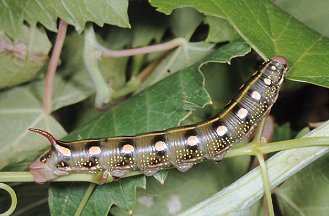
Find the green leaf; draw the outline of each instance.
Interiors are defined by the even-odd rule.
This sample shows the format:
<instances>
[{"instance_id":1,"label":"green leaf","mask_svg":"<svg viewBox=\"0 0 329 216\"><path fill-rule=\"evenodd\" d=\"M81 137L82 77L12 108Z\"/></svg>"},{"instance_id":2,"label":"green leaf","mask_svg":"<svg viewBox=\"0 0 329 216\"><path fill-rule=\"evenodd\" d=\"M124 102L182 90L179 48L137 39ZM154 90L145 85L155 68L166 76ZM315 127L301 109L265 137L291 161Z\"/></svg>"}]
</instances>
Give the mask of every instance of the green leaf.
<instances>
[{"instance_id":1,"label":"green leaf","mask_svg":"<svg viewBox=\"0 0 329 216\"><path fill-rule=\"evenodd\" d=\"M322 86L329 87L329 75L328 71L329 63L327 59L329 55L329 42L326 38L311 30L278 8L267 0L250 0L246 1L242 0L233 1L225 0L217 0L213 1L207 0L203 1L193 0L168 1L154 0L150 0L151 4L167 14L176 8L185 7L192 7L208 16L214 16L220 18L226 19L247 43L265 59L275 55L283 55L288 59L290 66L290 70L288 74L289 79L298 81L311 83Z\"/></svg>"},{"instance_id":2,"label":"green leaf","mask_svg":"<svg viewBox=\"0 0 329 216\"><path fill-rule=\"evenodd\" d=\"M34 27L29 28L25 26L22 26L23 28L21 33L17 39L18 40L14 43L7 37L5 36L3 32L0 32L0 68L1 66L0 75L0 89L9 87L13 86L29 81L34 78L37 74L44 66L48 59L48 52L50 51L51 45L49 41L45 32L38 29Z\"/></svg>"},{"instance_id":3,"label":"green leaf","mask_svg":"<svg viewBox=\"0 0 329 216\"><path fill-rule=\"evenodd\" d=\"M29 24L34 26L39 22L51 31L56 31L57 22L57 18L61 18L68 23L74 26L78 32L82 32L86 22L91 21L101 26L108 24L116 25L122 27L130 27L127 14L128 2L127 0L115 1L117 0L90 0L86 1L72 0L68 1L52 0L37 1L31 0L12 0L10 1L4 1L0 2L0 19L4 21L0 24L0 28L8 34L11 38L16 39L19 35L21 33L23 21L26 20Z\"/></svg>"},{"instance_id":4,"label":"green leaf","mask_svg":"<svg viewBox=\"0 0 329 216\"><path fill-rule=\"evenodd\" d=\"M111 206L114 204L123 209L127 212L131 211L135 203L136 195L136 187L145 188L146 183L144 176L136 176L129 179L123 179L117 182L96 187L82 213L82 215L107 215ZM84 184L70 183L72 184L55 183L57 184L52 184L49 193L50 198L49 203L52 215L74 215L77 207L81 201L82 198L88 185Z\"/></svg>"},{"instance_id":5,"label":"green leaf","mask_svg":"<svg viewBox=\"0 0 329 216\"><path fill-rule=\"evenodd\" d=\"M220 18L209 16L207 16L205 20L205 23L209 25L209 31L208 35L206 39L207 42L214 42L216 43L228 41L232 41L238 38L239 36L232 26L225 20Z\"/></svg>"},{"instance_id":6,"label":"green leaf","mask_svg":"<svg viewBox=\"0 0 329 216\"><path fill-rule=\"evenodd\" d=\"M45 130L52 131L53 135L57 137L62 137L66 133L57 121L53 117L46 115L40 107L42 107L39 100L29 91L22 87L18 87L5 91L0 94L0 123L1 121L0 130L0 169L5 170L25 170L30 163L46 149L50 147L48 143L42 136L35 136L35 134L29 133L27 129L31 127L40 128L44 128Z\"/></svg>"},{"instance_id":7,"label":"green leaf","mask_svg":"<svg viewBox=\"0 0 329 216\"><path fill-rule=\"evenodd\" d=\"M170 19L170 23L171 29L176 37L182 37L186 39L187 40L189 40L194 32L195 32L196 28L200 25L204 18L204 16L192 8L181 8L176 10L171 14Z\"/></svg>"},{"instance_id":8,"label":"green leaf","mask_svg":"<svg viewBox=\"0 0 329 216\"><path fill-rule=\"evenodd\" d=\"M147 78L141 85L137 91L139 92L152 85L164 78L171 75L176 72L194 64L207 55L212 52L213 45L208 43L202 42L195 42L193 43L187 43L186 45L178 47L172 52L163 60L161 62Z\"/></svg>"},{"instance_id":9,"label":"green leaf","mask_svg":"<svg viewBox=\"0 0 329 216\"><path fill-rule=\"evenodd\" d=\"M281 9L286 11L293 16L311 28L312 28L323 35L329 38L329 26L327 25L327 21L329 18L328 10L329 6L329 2L326 0L317 0L316 2L307 0L277 0L273 2L281 8ZM313 12L316 11L316 13Z\"/></svg>"},{"instance_id":10,"label":"green leaf","mask_svg":"<svg viewBox=\"0 0 329 216\"><path fill-rule=\"evenodd\" d=\"M26 2L24 1L15 0L9 1L5 0L0 2L0 21L1 19L0 26L0 30L5 31L5 33L9 35L10 37L15 38L19 37L20 34L22 30L23 22L24 18L23 17L23 9Z\"/></svg>"},{"instance_id":11,"label":"green leaf","mask_svg":"<svg viewBox=\"0 0 329 216\"><path fill-rule=\"evenodd\" d=\"M98 137L106 137L122 135L134 135L140 133L156 130L160 130L177 125L197 107L202 107L211 100L203 87L203 78L195 65L169 77L165 80L144 91L119 105L114 107L95 120L73 132L68 135L64 140ZM141 118L136 118L137 114Z\"/></svg>"}]
</instances>

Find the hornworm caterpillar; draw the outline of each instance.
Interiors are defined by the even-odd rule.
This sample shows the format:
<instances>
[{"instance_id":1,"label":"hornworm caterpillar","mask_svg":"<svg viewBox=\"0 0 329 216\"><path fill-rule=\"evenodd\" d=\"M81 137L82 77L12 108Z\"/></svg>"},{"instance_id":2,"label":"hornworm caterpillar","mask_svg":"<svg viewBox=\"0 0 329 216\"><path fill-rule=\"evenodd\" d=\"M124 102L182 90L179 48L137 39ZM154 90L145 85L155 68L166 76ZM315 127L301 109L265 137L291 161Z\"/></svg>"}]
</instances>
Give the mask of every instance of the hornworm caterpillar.
<instances>
[{"instance_id":1,"label":"hornworm caterpillar","mask_svg":"<svg viewBox=\"0 0 329 216\"><path fill-rule=\"evenodd\" d=\"M119 178L131 171L139 170L149 177L159 171L173 166L184 173L195 164L207 159L217 161L221 160L232 145L249 136L260 120L266 116L277 99L280 87L284 79L288 66L287 60L280 56L276 56L265 62L240 90L236 97L229 103L223 111L209 120L191 125L172 128L163 131L153 132L131 136L125 136L95 139L90 139L66 142L57 140L48 132L38 129L30 128L29 130L47 137L52 147L34 162L30 166L30 171L33 175L36 182L43 183L59 176L75 172L100 173L99 184L105 183L109 175Z\"/></svg>"}]
</instances>

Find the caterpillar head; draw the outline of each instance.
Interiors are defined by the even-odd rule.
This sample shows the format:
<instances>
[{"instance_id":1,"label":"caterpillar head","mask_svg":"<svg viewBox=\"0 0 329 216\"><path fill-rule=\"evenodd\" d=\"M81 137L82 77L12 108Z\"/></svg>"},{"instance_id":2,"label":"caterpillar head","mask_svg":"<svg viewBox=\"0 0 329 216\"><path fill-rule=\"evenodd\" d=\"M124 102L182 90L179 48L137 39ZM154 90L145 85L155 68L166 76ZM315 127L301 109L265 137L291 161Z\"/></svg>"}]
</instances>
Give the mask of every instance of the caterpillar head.
<instances>
[{"instance_id":1,"label":"caterpillar head","mask_svg":"<svg viewBox=\"0 0 329 216\"><path fill-rule=\"evenodd\" d=\"M274 82L276 84L280 86L282 83L284 79L286 73L288 69L288 62L284 57L280 56L273 56L269 62L268 70L265 71L264 75L268 77L267 81L265 77L265 80L264 78L265 84L270 85L270 82Z\"/></svg>"},{"instance_id":2,"label":"caterpillar head","mask_svg":"<svg viewBox=\"0 0 329 216\"><path fill-rule=\"evenodd\" d=\"M48 139L51 145L50 149L42 155L29 166L30 171L35 181L36 182L41 184L53 179L57 178L58 176L68 174L69 168L66 164L62 159L64 157L69 157L71 152L68 148L59 143L59 141L54 138L51 134L41 129L29 128L30 131L38 133L42 135Z\"/></svg>"}]
</instances>

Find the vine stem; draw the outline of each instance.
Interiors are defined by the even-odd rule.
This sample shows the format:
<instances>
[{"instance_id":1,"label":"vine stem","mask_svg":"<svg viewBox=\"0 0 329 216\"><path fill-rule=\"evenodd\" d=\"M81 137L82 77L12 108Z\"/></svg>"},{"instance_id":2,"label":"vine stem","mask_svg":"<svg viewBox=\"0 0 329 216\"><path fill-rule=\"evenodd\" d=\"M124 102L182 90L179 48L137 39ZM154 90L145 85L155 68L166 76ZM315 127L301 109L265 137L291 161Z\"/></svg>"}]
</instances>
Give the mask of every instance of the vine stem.
<instances>
[{"instance_id":1,"label":"vine stem","mask_svg":"<svg viewBox=\"0 0 329 216\"><path fill-rule=\"evenodd\" d=\"M53 82L55 75L59 58L61 53L64 42L66 36L67 28L68 24L65 21L61 20L60 21L56 38L56 40L54 46L48 66L45 81L44 92L43 105L44 111L47 115L51 113L52 99L52 92Z\"/></svg>"},{"instance_id":2,"label":"vine stem","mask_svg":"<svg viewBox=\"0 0 329 216\"><path fill-rule=\"evenodd\" d=\"M90 197L96 185L97 184L91 183L88 187L82 198L82 200L81 200L79 205L74 215L74 216L78 216L82 214L82 212Z\"/></svg>"},{"instance_id":3,"label":"vine stem","mask_svg":"<svg viewBox=\"0 0 329 216\"><path fill-rule=\"evenodd\" d=\"M13 213L17 205L17 197L15 192L9 185L2 183L0 183L0 189L2 189L6 191L10 196L11 200L11 204L9 208L6 212L2 213L2 214L0 212L0 215L10 215Z\"/></svg>"},{"instance_id":4,"label":"vine stem","mask_svg":"<svg viewBox=\"0 0 329 216\"><path fill-rule=\"evenodd\" d=\"M150 53L155 52L171 50L172 49L179 46L185 46L187 45L187 41L183 38L177 38L161 44L152 45L139 48L126 49L122 50L112 50L105 48L102 46L98 44L98 49L102 50L102 55L108 57L115 57L113 58L121 57L125 57L137 55Z\"/></svg>"}]
</instances>

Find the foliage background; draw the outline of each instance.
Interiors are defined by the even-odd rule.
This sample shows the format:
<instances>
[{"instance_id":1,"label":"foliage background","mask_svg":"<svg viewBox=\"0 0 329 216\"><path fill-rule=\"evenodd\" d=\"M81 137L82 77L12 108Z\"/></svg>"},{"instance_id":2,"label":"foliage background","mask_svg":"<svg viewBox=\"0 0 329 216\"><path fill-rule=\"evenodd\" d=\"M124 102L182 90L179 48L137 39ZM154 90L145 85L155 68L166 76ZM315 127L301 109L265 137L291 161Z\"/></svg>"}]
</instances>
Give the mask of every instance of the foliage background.
<instances>
[{"instance_id":1,"label":"foliage background","mask_svg":"<svg viewBox=\"0 0 329 216\"><path fill-rule=\"evenodd\" d=\"M269 1L265 0L209 1L128 1L103 0L99 1L28 1L16 0L0 2L0 170L5 171L24 171L32 161L48 147L43 138L27 132L28 127L45 128L59 139L70 133L63 139L71 139L120 135L131 135L199 121L208 117L219 111L229 100L262 60L277 54L287 57L291 67L281 98L273 109L273 114L280 126L276 125L273 140L291 139L310 121L323 121L328 119L328 90L329 84L328 41L329 27L326 23L329 7L328 1ZM96 187L82 214L106 215L110 212L115 215L125 215L130 211L137 215L153 215L155 208L160 215L177 214L197 204L247 173L250 158L242 157L222 161L219 165L210 163L200 164L185 174L172 170L157 177L163 184L155 179L142 176L131 177L118 182ZM180 37L188 41L187 45L176 49L166 55L150 75L136 90L123 101L113 100L108 111L98 111L94 108L95 90L82 59L84 42L83 36L86 23L93 23L98 41L107 48L120 49L156 44ZM328 207L328 159L326 155L275 189L273 195L277 213L289 215L325 215ZM42 215L46 213L56 215L73 215L89 183L55 183L42 185L15 183L13 187L18 194L19 205L15 215ZM115 92L123 88L142 70L157 59L161 53L121 58L101 58L99 64L105 80L112 80L111 90ZM57 30L58 18L65 20L70 25L54 82L52 115L45 113L42 104L44 77ZM259 201L254 206L240 211L258 215L263 208L263 202ZM8 199L5 194L0 197L0 211L7 209ZM303 100L306 94L310 100ZM50 185L49 196L46 190ZM201 74L198 70L201 63Z\"/></svg>"}]
</instances>

